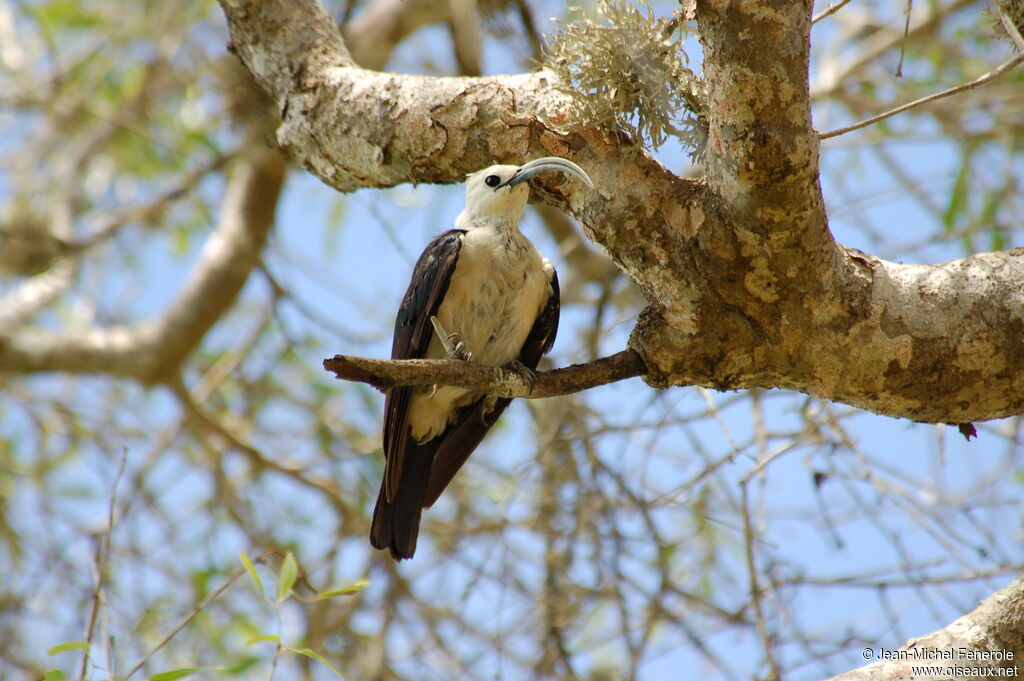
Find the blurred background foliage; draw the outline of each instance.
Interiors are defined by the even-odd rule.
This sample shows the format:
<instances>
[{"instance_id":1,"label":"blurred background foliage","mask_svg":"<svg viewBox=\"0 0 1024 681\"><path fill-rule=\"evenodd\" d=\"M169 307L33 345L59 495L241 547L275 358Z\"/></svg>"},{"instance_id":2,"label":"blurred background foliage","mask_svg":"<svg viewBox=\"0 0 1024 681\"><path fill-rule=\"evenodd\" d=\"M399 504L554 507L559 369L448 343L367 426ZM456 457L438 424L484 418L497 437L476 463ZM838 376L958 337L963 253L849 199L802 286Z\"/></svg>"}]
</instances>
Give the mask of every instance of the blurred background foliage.
<instances>
[{"instance_id":1,"label":"blurred background foliage","mask_svg":"<svg viewBox=\"0 0 1024 681\"><path fill-rule=\"evenodd\" d=\"M226 27L215 3L195 0L0 0L0 344L19 338L29 359L55 345L50 361L0 366L0 679L174 677L201 668L206 678L333 678L371 679L658 679L678 676L819 678L860 665L862 646L890 646L950 622L1022 570L1021 419L982 424L969 445L951 428L911 424L788 392L653 391L637 380L544 402L518 401L425 521L416 560L397 566L367 546L368 518L382 471L379 436L383 397L364 386L339 383L320 368L333 353L387 356L394 313L417 253L460 209L461 187L404 187L339 196L264 150L277 113L226 52ZM1020 68L992 84L829 141L822 150L822 179L837 239L885 258L927 263L1023 244L1024 76ZM824 13L812 32L815 127L828 131L981 75L1013 54L990 7L980 1L946 0L899 5L864 0ZM534 67L560 24L586 35L585 24L608 25L592 7L518 0L353 0L328 3L360 64L428 74L510 73ZM537 206L525 230L560 267L565 305L553 366L620 350L643 300L564 215ZM667 137L656 153L675 172L693 175L687 143ZM689 25L676 4L654 2L653 15L681 30ZM699 76L700 48L691 29L681 47ZM249 575L238 553L256 562Z\"/></svg>"}]
</instances>

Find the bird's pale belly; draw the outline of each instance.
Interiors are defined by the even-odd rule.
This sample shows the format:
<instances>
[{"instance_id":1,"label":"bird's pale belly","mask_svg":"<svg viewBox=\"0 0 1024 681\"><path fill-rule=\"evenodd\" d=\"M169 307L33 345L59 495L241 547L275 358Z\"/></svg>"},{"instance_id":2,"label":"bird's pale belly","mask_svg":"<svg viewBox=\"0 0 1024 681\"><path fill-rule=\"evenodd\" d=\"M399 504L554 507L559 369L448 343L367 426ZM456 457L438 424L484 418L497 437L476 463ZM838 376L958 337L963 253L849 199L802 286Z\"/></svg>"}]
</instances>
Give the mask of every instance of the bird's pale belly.
<instances>
[{"instance_id":1,"label":"bird's pale belly","mask_svg":"<svg viewBox=\"0 0 1024 681\"><path fill-rule=\"evenodd\" d=\"M516 359L549 292L549 285L541 257L530 243L514 244L515 252L495 247L494 238L485 234L478 237L471 232L466 237L452 282L437 315L446 331L457 334L473 361L494 366L504 365ZM409 422L413 437L422 442L441 434L447 426L456 409L477 399L477 394L460 388L438 387L436 391L431 389L418 390L411 396ZM436 336L431 342L426 357L443 358L446 353Z\"/></svg>"}]
</instances>

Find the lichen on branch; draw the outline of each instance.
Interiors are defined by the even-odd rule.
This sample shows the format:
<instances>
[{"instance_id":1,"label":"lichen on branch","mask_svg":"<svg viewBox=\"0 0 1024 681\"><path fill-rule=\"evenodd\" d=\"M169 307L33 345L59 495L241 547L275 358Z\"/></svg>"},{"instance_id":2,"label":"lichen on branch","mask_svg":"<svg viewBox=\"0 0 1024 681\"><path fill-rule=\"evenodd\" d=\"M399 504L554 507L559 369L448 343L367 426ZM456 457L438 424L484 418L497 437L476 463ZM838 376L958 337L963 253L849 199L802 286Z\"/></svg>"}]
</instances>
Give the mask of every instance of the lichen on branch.
<instances>
[{"instance_id":1,"label":"lichen on branch","mask_svg":"<svg viewBox=\"0 0 1024 681\"><path fill-rule=\"evenodd\" d=\"M684 48L687 32L683 15L679 11L669 19L656 17L647 0L634 3L623 0L601 0L597 7L598 18L580 18L563 25L554 42L546 48L547 67L559 75L577 105L571 114L576 124L597 123L620 130L639 143L645 142L655 149L663 144L669 135L677 137L695 159L702 155L707 135L705 93L703 82L687 65L689 60Z\"/></svg>"}]
</instances>

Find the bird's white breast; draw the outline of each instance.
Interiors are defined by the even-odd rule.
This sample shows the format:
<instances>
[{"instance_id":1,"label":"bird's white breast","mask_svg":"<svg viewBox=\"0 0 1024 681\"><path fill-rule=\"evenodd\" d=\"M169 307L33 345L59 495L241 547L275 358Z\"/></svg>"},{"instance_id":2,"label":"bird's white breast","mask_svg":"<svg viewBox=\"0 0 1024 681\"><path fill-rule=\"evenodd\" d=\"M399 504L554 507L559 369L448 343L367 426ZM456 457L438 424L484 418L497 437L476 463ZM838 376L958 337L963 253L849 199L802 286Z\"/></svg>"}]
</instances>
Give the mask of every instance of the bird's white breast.
<instances>
[{"instance_id":1,"label":"bird's white breast","mask_svg":"<svg viewBox=\"0 0 1024 681\"><path fill-rule=\"evenodd\" d=\"M465 235L451 282L437 315L443 327L450 333L457 333L474 361L494 366L504 365L516 359L551 291L550 280L552 269L529 240L516 229L500 229L490 226L481 226L469 230ZM441 387L432 396L427 392L417 392L412 397L410 420L413 436L422 441L434 437L444 431L455 409L474 400L476 396L461 388ZM426 357L442 358L446 353L436 336L431 342Z\"/></svg>"}]
</instances>

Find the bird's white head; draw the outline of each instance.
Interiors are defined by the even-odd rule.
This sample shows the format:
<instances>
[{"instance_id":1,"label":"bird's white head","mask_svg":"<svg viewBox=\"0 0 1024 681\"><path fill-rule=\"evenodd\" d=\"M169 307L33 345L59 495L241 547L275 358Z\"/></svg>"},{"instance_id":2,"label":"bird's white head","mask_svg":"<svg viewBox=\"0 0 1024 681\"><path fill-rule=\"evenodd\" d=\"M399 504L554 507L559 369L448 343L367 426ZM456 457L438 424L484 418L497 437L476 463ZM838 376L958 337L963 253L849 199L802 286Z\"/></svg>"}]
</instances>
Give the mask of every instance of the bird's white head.
<instances>
[{"instance_id":1,"label":"bird's white head","mask_svg":"<svg viewBox=\"0 0 1024 681\"><path fill-rule=\"evenodd\" d=\"M529 162L521 166L507 165L493 165L470 175L466 184L466 207L456 221L456 225L463 228L470 228L482 221L491 222L496 220L516 225L527 203L529 193L528 180L538 173L545 171L559 171L575 176L592 189L594 185L590 178L580 167L568 160L557 157L544 157Z\"/></svg>"}]
</instances>

